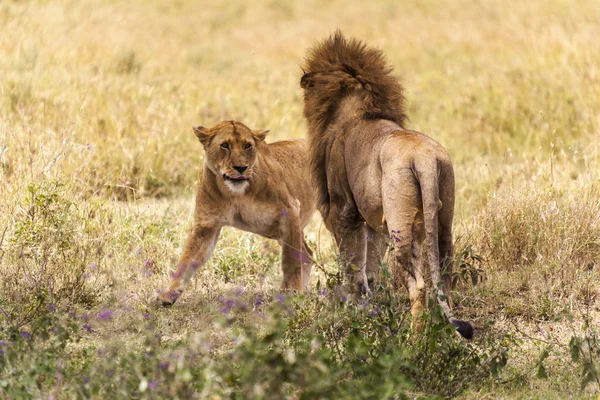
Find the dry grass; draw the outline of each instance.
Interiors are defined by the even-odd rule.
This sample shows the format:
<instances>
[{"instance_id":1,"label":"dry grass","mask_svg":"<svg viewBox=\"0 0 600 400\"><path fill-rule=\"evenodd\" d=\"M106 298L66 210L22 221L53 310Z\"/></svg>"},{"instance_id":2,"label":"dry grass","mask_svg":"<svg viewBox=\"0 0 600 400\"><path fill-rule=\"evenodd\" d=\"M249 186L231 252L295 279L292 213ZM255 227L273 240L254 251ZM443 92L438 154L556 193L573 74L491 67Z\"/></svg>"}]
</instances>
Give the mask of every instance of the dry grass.
<instances>
[{"instance_id":1,"label":"dry grass","mask_svg":"<svg viewBox=\"0 0 600 400\"><path fill-rule=\"evenodd\" d=\"M193 188L201 170L202 151L190 128L193 124L211 125L223 119L237 119L254 128L271 128L270 140L305 136L298 68L305 49L337 28L383 49L408 90L410 127L430 134L447 147L454 160L457 178L456 235L459 250L470 244L484 259L485 281L474 288L463 283L457 296L458 310L482 327L489 318L497 321L498 330L518 330L525 344L512 355L512 371L522 379L465 396L546 398L582 395L564 347L573 333L580 331L583 315L592 315L597 325L600 254L600 85L600 10L594 1L534 1L506 3L457 1L316 2L258 1L250 3L220 1L62 1L0 2L0 236L1 304L34 281L15 275L15 271L30 271L31 276L66 270L72 278L54 281L50 291L66 290L88 272L89 298L69 299L93 311L125 306L147 311L146 299L167 281L190 224ZM278 247L262 238L230 230L225 232L214 256L174 309L154 311L165 337L185 337L190 331L207 330L220 308L219 296L242 287L246 291L272 295L280 279ZM56 230L40 232L30 224L27 238L17 230L30 220L32 206L26 200L30 183L46 186L59 182L54 191L62 201L42 225ZM533 379L531 359L537 357L540 343L527 337L556 342L563 355L548 359L550 380ZM334 268L334 251L329 235L317 218L307 232L326 268ZM573 322L555 320L566 311L576 316ZM48 269L40 270L44 257L49 260ZM98 269L85 271L92 260ZM117 322L112 332L121 332Z\"/></svg>"}]
</instances>

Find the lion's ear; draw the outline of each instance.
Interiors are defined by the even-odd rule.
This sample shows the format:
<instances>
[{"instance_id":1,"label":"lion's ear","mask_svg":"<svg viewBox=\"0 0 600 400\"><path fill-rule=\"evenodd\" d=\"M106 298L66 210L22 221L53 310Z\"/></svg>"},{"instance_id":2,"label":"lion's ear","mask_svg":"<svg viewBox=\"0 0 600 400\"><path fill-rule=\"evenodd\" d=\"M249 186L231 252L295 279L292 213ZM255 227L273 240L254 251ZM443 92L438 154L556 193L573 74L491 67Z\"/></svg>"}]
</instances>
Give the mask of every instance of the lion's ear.
<instances>
[{"instance_id":1,"label":"lion's ear","mask_svg":"<svg viewBox=\"0 0 600 400\"><path fill-rule=\"evenodd\" d=\"M305 89L314 85L314 77L315 73L313 72L307 72L309 73L304 73L301 79L300 84L301 88Z\"/></svg>"},{"instance_id":2,"label":"lion's ear","mask_svg":"<svg viewBox=\"0 0 600 400\"><path fill-rule=\"evenodd\" d=\"M269 130L261 130L257 131L253 131L253 136L257 144L263 141L268 133L269 133Z\"/></svg>"},{"instance_id":3,"label":"lion's ear","mask_svg":"<svg viewBox=\"0 0 600 400\"><path fill-rule=\"evenodd\" d=\"M207 128L200 126L194 126L193 130L195 134L203 145L204 145L208 144L213 136L213 134Z\"/></svg>"}]
</instances>

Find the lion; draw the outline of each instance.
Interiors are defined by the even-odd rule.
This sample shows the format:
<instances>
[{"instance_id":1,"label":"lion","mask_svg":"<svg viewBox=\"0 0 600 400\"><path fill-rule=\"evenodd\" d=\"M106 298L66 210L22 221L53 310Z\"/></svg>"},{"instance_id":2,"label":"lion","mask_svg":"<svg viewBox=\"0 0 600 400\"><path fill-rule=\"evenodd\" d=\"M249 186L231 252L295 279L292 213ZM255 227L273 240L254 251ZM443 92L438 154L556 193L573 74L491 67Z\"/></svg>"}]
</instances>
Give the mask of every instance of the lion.
<instances>
[{"instance_id":1,"label":"lion","mask_svg":"<svg viewBox=\"0 0 600 400\"><path fill-rule=\"evenodd\" d=\"M282 260L283 280L280 289L301 292L307 287L312 267L312 251L304 240L303 229L308 223L316 209L317 197L310 176L307 143L303 140L288 140L267 144L264 139L269 130L253 131L241 122L224 121L209 129L199 126L192 129L204 147L205 155L202 177L197 189L193 224L171 282L167 290L158 294L158 301L164 306L170 306L179 298L189 280L209 259L218 239L222 227L231 226L279 241L282 247Z\"/></svg>"},{"instance_id":2,"label":"lion","mask_svg":"<svg viewBox=\"0 0 600 400\"><path fill-rule=\"evenodd\" d=\"M327 39L316 44L309 52L302 67L303 73L300 84L304 92L304 115L308 123L311 167L318 193L318 206L327 227L333 234L354 291L359 295L369 291L369 281L376 281L386 242L391 241L394 281L403 280L408 289L414 328L420 331L419 317L425 307L426 289L421 258L421 247L424 243L433 289L445 315L463 337L472 338L473 329L470 323L453 318L450 307L451 267L453 253L452 230L455 188L453 168L449 154L439 143L424 134L405 128L406 116L403 88L394 76L381 51L367 46L357 39L348 39L338 30Z\"/></svg>"}]
</instances>

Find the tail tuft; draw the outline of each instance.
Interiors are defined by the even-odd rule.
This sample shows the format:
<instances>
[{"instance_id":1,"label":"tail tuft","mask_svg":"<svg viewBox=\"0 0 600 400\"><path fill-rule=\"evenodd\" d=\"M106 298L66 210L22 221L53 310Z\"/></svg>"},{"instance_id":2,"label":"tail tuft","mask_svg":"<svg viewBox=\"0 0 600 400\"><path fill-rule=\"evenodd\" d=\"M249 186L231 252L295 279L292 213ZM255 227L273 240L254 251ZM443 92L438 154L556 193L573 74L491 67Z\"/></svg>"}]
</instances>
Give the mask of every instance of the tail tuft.
<instances>
[{"instance_id":1,"label":"tail tuft","mask_svg":"<svg viewBox=\"0 0 600 400\"><path fill-rule=\"evenodd\" d=\"M473 326L469 322L455 319L451 317L450 322L450 323L457 328L458 333L463 337L469 340L473 338L474 330Z\"/></svg>"}]
</instances>

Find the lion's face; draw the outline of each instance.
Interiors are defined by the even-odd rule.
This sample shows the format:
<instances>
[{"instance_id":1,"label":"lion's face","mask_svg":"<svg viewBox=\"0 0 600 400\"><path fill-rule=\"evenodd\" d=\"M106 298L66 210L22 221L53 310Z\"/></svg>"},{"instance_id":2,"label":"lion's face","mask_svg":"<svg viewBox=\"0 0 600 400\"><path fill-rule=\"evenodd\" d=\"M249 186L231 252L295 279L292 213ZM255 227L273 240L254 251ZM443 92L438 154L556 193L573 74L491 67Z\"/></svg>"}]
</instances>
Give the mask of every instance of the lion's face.
<instances>
[{"instance_id":1,"label":"lion's face","mask_svg":"<svg viewBox=\"0 0 600 400\"><path fill-rule=\"evenodd\" d=\"M210 169L218 178L223 180L227 188L236 193L244 193L249 186L257 164L257 153L259 144L263 141L269 130L253 131L240 122L224 121L212 128L194 127L194 132L204 146L206 153L205 161Z\"/></svg>"}]
</instances>

